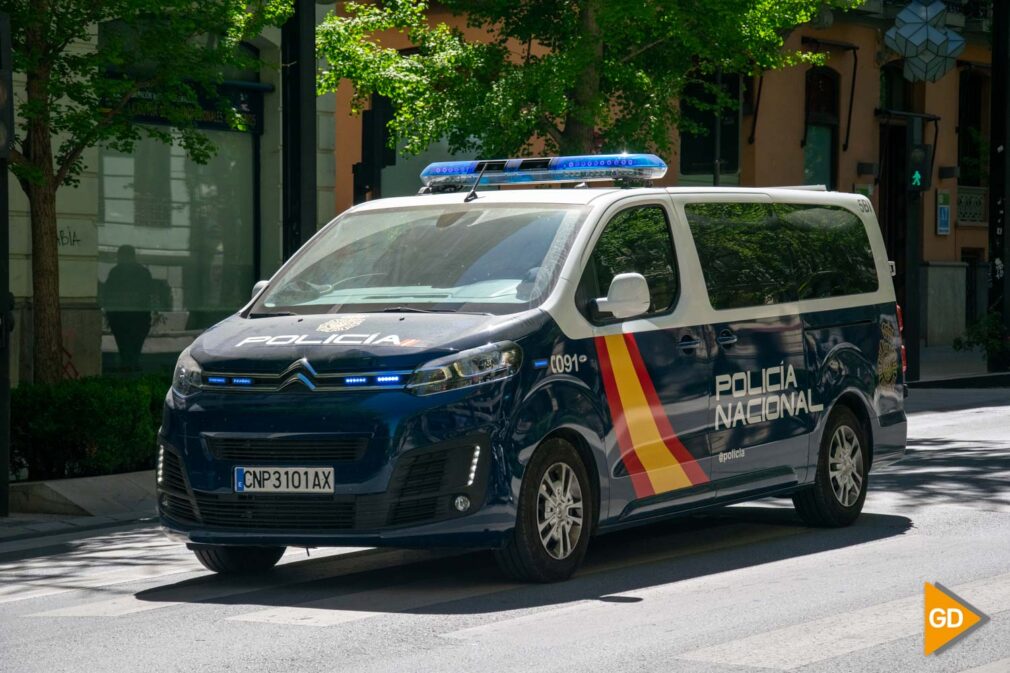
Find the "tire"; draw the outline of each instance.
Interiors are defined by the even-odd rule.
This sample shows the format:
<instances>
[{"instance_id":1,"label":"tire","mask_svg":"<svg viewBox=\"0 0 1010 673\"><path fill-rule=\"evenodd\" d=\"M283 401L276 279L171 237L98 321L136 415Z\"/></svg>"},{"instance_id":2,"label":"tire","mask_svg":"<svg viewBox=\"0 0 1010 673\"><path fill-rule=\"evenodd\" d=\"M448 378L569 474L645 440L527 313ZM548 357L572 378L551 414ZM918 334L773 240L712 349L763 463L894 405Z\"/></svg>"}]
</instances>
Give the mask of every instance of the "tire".
<instances>
[{"instance_id":1,"label":"tire","mask_svg":"<svg viewBox=\"0 0 1010 673\"><path fill-rule=\"evenodd\" d=\"M190 547L204 568L216 573L234 575L245 574L253 574L265 572L273 568L285 552L286 547L231 546L209 545L194 545Z\"/></svg>"},{"instance_id":2,"label":"tire","mask_svg":"<svg viewBox=\"0 0 1010 673\"><path fill-rule=\"evenodd\" d=\"M809 525L821 527L841 527L850 525L857 519L863 507L867 491L869 464L869 439L861 422L848 407L838 406L831 413L822 436L815 479L813 486L793 494L793 502L800 517ZM845 455L849 456L849 462L844 459Z\"/></svg>"},{"instance_id":3,"label":"tire","mask_svg":"<svg viewBox=\"0 0 1010 673\"><path fill-rule=\"evenodd\" d=\"M496 560L504 573L514 579L531 582L554 582L568 579L582 563L587 549L595 515L595 500L586 468L575 448L566 441L556 438L546 440L535 452L527 467L520 491L516 525L505 546L495 551ZM560 514L554 515L557 496L553 496L552 484L568 484L567 491L563 486L557 491L564 500ZM541 540L540 522L544 522L546 541Z\"/></svg>"}]
</instances>

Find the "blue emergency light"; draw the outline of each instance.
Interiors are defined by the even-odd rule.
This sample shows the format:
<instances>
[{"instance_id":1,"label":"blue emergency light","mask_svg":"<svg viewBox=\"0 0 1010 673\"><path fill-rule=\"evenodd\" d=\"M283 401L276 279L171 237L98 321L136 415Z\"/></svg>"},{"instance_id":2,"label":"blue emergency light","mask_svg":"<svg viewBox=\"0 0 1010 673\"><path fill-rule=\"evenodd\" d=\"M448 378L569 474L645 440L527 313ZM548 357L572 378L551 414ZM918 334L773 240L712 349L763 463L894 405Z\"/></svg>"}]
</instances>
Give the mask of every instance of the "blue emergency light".
<instances>
[{"instance_id":1,"label":"blue emergency light","mask_svg":"<svg viewBox=\"0 0 1010 673\"><path fill-rule=\"evenodd\" d=\"M651 180L663 177L667 170L666 164L654 154L608 154L596 155L536 158L518 158L498 160L481 160L438 162L428 165L420 175L423 184L429 188L448 187L472 187L479 178L481 185L527 184L619 180Z\"/></svg>"}]
</instances>

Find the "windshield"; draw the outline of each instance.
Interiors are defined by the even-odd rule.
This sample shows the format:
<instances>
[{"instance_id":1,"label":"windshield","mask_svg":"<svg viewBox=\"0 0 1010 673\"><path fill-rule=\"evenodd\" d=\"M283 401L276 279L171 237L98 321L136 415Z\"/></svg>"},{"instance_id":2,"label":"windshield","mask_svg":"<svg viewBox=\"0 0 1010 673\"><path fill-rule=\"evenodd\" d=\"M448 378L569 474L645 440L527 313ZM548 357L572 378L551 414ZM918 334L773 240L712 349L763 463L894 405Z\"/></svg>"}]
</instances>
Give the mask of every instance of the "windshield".
<instances>
[{"instance_id":1,"label":"windshield","mask_svg":"<svg viewBox=\"0 0 1010 673\"><path fill-rule=\"evenodd\" d=\"M480 205L452 204L349 213L332 222L276 276L250 312L250 316L284 313L313 314L382 311L433 311L508 314L538 306L551 291L578 227L585 220L586 208L555 205Z\"/></svg>"}]
</instances>

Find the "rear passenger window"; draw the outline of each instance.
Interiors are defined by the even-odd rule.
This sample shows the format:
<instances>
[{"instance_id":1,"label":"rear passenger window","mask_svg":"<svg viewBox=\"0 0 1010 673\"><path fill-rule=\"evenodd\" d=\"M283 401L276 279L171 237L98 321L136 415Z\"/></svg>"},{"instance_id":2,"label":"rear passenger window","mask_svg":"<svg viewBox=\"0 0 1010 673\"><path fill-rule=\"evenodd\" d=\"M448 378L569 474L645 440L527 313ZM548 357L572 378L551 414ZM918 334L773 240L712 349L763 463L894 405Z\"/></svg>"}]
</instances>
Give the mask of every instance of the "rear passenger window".
<instances>
[{"instance_id":1,"label":"rear passenger window","mask_svg":"<svg viewBox=\"0 0 1010 673\"><path fill-rule=\"evenodd\" d=\"M876 291L878 284L874 259L863 223L856 214L842 207L807 204L723 203L694 203L685 205L688 222L695 241L712 307L718 310L865 293Z\"/></svg>"},{"instance_id":2,"label":"rear passenger window","mask_svg":"<svg viewBox=\"0 0 1010 673\"><path fill-rule=\"evenodd\" d=\"M799 299L813 299L874 292L879 288L874 259L863 223L856 214L842 207L804 204L775 204L774 209L783 226L791 230L791 236L797 245L797 254L795 258L797 289Z\"/></svg>"},{"instance_id":3,"label":"rear passenger window","mask_svg":"<svg viewBox=\"0 0 1010 673\"><path fill-rule=\"evenodd\" d=\"M691 203L685 205L688 222L697 248L711 304L717 310L782 303L795 300L796 296L792 259L795 249L787 231L778 225L769 203Z\"/></svg>"},{"instance_id":4,"label":"rear passenger window","mask_svg":"<svg viewBox=\"0 0 1010 673\"><path fill-rule=\"evenodd\" d=\"M610 314L594 314L592 300L606 295L615 275L633 272L643 275L648 283L652 302L649 313L665 312L671 307L678 293L678 276L671 231L665 210L657 204L630 208L615 215L607 225L597 242L579 285L576 299L583 314L594 320L606 320Z\"/></svg>"}]
</instances>

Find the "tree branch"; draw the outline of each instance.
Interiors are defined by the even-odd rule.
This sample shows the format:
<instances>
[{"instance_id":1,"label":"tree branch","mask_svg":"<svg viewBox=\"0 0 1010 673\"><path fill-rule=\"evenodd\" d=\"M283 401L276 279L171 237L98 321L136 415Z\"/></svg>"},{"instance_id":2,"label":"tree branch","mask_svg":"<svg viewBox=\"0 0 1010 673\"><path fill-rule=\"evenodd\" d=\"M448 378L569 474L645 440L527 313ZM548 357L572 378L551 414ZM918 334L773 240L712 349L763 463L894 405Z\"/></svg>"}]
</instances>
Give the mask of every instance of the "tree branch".
<instances>
[{"instance_id":1,"label":"tree branch","mask_svg":"<svg viewBox=\"0 0 1010 673\"><path fill-rule=\"evenodd\" d=\"M545 124L545 131L554 141L560 145L562 134L555 124L548 118L544 115L543 120Z\"/></svg>"},{"instance_id":2,"label":"tree branch","mask_svg":"<svg viewBox=\"0 0 1010 673\"><path fill-rule=\"evenodd\" d=\"M56 175L55 184L58 186L63 184L75 163L79 160L84 151L93 144L102 128L110 123L113 118L122 111L129 102L142 88L145 83L138 82L122 95L117 103L106 110L99 120L95 123L90 132L81 138L64 157L60 164Z\"/></svg>"},{"instance_id":3,"label":"tree branch","mask_svg":"<svg viewBox=\"0 0 1010 673\"><path fill-rule=\"evenodd\" d=\"M29 163L26 157L17 149L12 147L9 152L10 163L21 166L28 166Z\"/></svg>"},{"instance_id":4,"label":"tree branch","mask_svg":"<svg viewBox=\"0 0 1010 673\"><path fill-rule=\"evenodd\" d=\"M633 51L622 58L620 62L623 64L628 62L635 58L644 52L659 45L667 40L667 37L662 37Z\"/></svg>"}]
</instances>

